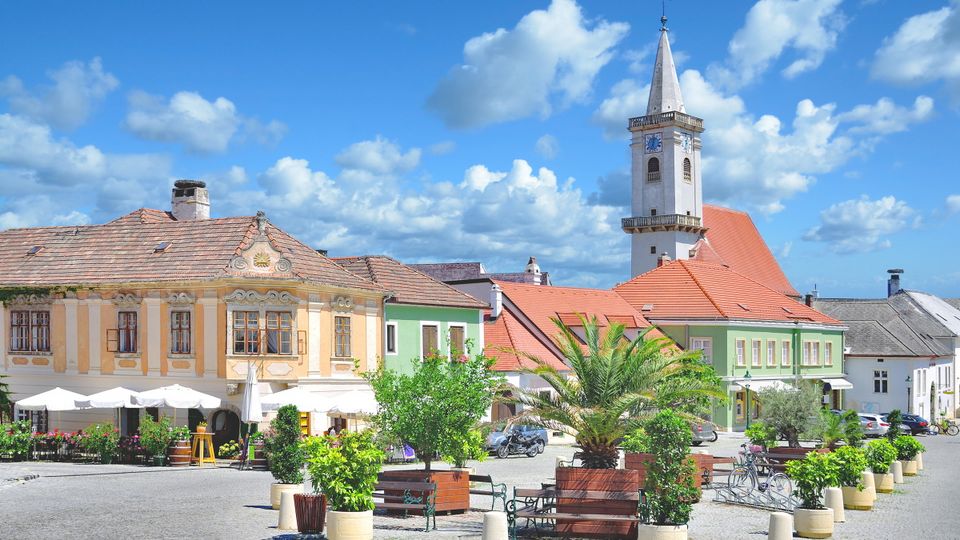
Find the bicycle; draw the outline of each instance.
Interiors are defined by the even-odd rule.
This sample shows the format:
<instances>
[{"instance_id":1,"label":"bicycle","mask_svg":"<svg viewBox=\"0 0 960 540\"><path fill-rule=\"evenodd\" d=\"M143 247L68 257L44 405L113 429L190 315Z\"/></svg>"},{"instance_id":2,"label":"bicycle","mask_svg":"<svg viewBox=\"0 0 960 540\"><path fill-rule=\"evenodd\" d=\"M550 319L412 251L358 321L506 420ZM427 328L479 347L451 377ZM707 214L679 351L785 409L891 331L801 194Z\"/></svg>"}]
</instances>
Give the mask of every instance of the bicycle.
<instances>
[{"instance_id":1,"label":"bicycle","mask_svg":"<svg viewBox=\"0 0 960 540\"><path fill-rule=\"evenodd\" d=\"M740 503L753 504L760 506L771 506L783 509L789 509L796 505L792 495L793 488L792 482L788 476L781 472L771 473L765 480L761 480L757 465L758 455L748 448L746 444L742 444L740 453L743 458L741 462L736 465L728 478L728 491L736 497Z\"/></svg>"},{"instance_id":2,"label":"bicycle","mask_svg":"<svg viewBox=\"0 0 960 540\"><path fill-rule=\"evenodd\" d=\"M938 434L946 434L951 436L955 436L960 434L960 427L958 427L956 423L944 418L940 422L932 424L934 428Z\"/></svg>"}]
</instances>

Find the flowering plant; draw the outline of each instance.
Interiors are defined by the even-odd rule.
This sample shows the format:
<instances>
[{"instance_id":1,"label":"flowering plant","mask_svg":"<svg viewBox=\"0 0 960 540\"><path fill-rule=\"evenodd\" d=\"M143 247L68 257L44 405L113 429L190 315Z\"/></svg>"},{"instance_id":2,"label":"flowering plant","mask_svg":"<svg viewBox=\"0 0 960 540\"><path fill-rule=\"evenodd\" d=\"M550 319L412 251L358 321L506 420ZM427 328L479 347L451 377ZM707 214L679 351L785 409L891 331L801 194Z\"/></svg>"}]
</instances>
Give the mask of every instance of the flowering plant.
<instances>
[{"instance_id":1,"label":"flowering plant","mask_svg":"<svg viewBox=\"0 0 960 540\"><path fill-rule=\"evenodd\" d=\"M109 461L117 453L119 438L119 430L109 423L101 423L88 426L85 431L85 436L81 442L81 446L86 450L99 455L102 461Z\"/></svg>"}]
</instances>

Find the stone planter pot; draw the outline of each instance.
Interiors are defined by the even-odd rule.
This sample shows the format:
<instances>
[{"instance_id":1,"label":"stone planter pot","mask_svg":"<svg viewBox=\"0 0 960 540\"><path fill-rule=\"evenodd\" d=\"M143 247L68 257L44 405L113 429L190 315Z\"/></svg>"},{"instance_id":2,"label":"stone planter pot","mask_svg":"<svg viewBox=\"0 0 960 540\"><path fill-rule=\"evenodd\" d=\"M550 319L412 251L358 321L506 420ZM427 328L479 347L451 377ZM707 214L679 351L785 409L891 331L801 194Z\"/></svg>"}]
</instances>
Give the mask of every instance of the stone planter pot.
<instances>
[{"instance_id":1,"label":"stone planter pot","mask_svg":"<svg viewBox=\"0 0 960 540\"><path fill-rule=\"evenodd\" d=\"M159 467L164 466L164 464L166 457L162 455L154 455L151 460L150 463L154 466Z\"/></svg>"},{"instance_id":2,"label":"stone planter pot","mask_svg":"<svg viewBox=\"0 0 960 540\"><path fill-rule=\"evenodd\" d=\"M303 488L303 484L294 484L272 483L270 489L270 498L271 506L274 510L279 509L281 496L283 492L301 493Z\"/></svg>"},{"instance_id":3,"label":"stone planter pot","mask_svg":"<svg viewBox=\"0 0 960 540\"><path fill-rule=\"evenodd\" d=\"M875 482L874 475L870 472L864 471L861 475L861 482L864 487L864 491L868 493L872 501L877 501L877 495L875 487Z\"/></svg>"},{"instance_id":4,"label":"stone planter pot","mask_svg":"<svg viewBox=\"0 0 960 540\"><path fill-rule=\"evenodd\" d=\"M295 493L293 496L298 531L302 534L319 534L323 531L326 512L326 499L324 494L307 494Z\"/></svg>"},{"instance_id":5,"label":"stone planter pot","mask_svg":"<svg viewBox=\"0 0 960 540\"><path fill-rule=\"evenodd\" d=\"M687 525L663 525L641 524L638 529L638 540L687 540L688 536Z\"/></svg>"},{"instance_id":6,"label":"stone planter pot","mask_svg":"<svg viewBox=\"0 0 960 540\"><path fill-rule=\"evenodd\" d=\"M892 493L894 490L894 478L892 473L874 473L875 488L878 493Z\"/></svg>"},{"instance_id":7,"label":"stone planter pot","mask_svg":"<svg viewBox=\"0 0 960 540\"><path fill-rule=\"evenodd\" d=\"M903 476L913 476L917 475L918 471L917 464L916 460L911 460L907 461L901 460L903 472Z\"/></svg>"},{"instance_id":8,"label":"stone planter pot","mask_svg":"<svg viewBox=\"0 0 960 540\"><path fill-rule=\"evenodd\" d=\"M627 469L589 469L573 467L562 467L555 470L556 488L562 490L600 491L635 494L641 486L638 471ZM637 538L637 523L593 521L561 521L556 524L556 533L568 536L600 538ZM557 511L563 513L608 514L636 514L638 504L634 501L603 501L562 498L557 500Z\"/></svg>"},{"instance_id":9,"label":"stone planter pot","mask_svg":"<svg viewBox=\"0 0 960 540\"><path fill-rule=\"evenodd\" d=\"M915 460L917 463L917 467L918 471L922 471L924 469L923 462L923 455L922 453L918 453L915 458Z\"/></svg>"},{"instance_id":10,"label":"stone planter pot","mask_svg":"<svg viewBox=\"0 0 960 540\"><path fill-rule=\"evenodd\" d=\"M871 510L874 503L873 497L867 489L859 490L856 487L842 486L843 500L844 508L855 510Z\"/></svg>"},{"instance_id":11,"label":"stone planter pot","mask_svg":"<svg viewBox=\"0 0 960 540\"><path fill-rule=\"evenodd\" d=\"M379 480L390 481L422 481L436 484L435 510L439 514L460 513L468 511L470 507L469 480L469 474L463 471L453 470L434 470L428 473L422 470L392 470L379 473ZM422 511L415 510L407 511L399 510L390 512L397 513L422 515ZM411 492L414 497L421 496L420 492ZM403 495L402 492L393 494Z\"/></svg>"},{"instance_id":12,"label":"stone planter pot","mask_svg":"<svg viewBox=\"0 0 960 540\"><path fill-rule=\"evenodd\" d=\"M794 511L794 526L799 536L803 538L815 538L819 539L832 537L834 530L834 512L830 509L801 509L799 508Z\"/></svg>"},{"instance_id":13,"label":"stone planter pot","mask_svg":"<svg viewBox=\"0 0 960 540\"><path fill-rule=\"evenodd\" d=\"M327 511L327 538L330 540L371 540L373 537L373 511L355 512L331 511Z\"/></svg>"}]
</instances>

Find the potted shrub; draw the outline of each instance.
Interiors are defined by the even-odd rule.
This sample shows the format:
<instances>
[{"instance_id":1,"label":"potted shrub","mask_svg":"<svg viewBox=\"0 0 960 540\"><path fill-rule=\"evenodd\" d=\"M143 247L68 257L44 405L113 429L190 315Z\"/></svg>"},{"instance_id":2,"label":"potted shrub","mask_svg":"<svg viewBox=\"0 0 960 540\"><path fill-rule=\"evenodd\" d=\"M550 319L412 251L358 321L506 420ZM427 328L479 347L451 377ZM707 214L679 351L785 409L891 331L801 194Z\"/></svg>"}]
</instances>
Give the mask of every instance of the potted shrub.
<instances>
[{"instance_id":1,"label":"potted shrub","mask_svg":"<svg viewBox=\"0 0 960 540\"><path fill-rule=\"evenodd\" d=\"M861 510L869 510L873 507L874 495L870 490L865 488L862 478L868 464L866 456L861 449L849 446L843 446L833 451L833 456L838 468L838 479L843 495L844 507L848 509Z\"/></svg>"},{"instance_id":2,"label":"potted shrub","mask_svg":"<svg viewBox=\"0 0 960 540\"><path fill-rule=\"evenodd\" d=\"M777 440L786 440L789 448L797 449L796 454L803 456L810 448L801 448L800 440L801 435L809 431L820 416L822 393L816 385L806 380L797 379L794 383L795 388L779 387L770 387L758 392L758 399L763 405L761 413L761 420L777 431ZM784 453L788 451L782 448L778 448L778 452Z\"/></svg>"},{"instance_id":3,"label":"potted shrub","mask_svg":"<svg viewBox=\"0 0 960 540\"><path fill-rule=\"evenodd\" d=\"M795 490L801 502L794 512L794 525L798 535L805 538L828 538L833 535L834 523L834 511L823 506L823 492L825 488L837 485L839 477L839 468L833 455L814 452L809 452L804 459L789 461L786 466L787 473L794 483Z\"/></svg>"},{"instance_id":4,"label":"potted shrub","mask_svg":"<svg viewBox=\"0 0 960 540\"><path fill-rule=\"evenodd\" d=\"M890 424L887 432L884 436L892 443L903 434L901 426L902 424L902 412L898 409L892 409L887 415L887 422Z\"/></svg>"},{"instance_id":5,"label":"potted shrub","mask_svg":"<svg viewBox=\"0 0 960 540\"><path fill-rule=\"evenodd\" d=\"M622 441L621 446L625 453L625 469L637 471L640 485L645 485L646 481L646 477L650 464L654 461L655 456L650 449L650 438L645 429L641 426L628 433Z\"/></svg>"},{"instance_id":6,"label":"potted shrub","mask_svg":"<svg viewBox=\"0 0 960 540\"><path fill-rule=\"evenodd\" d=\"M283 491L302 492L302 485L304 480L302 470L304 462L303 450L301 446L301 434L299 414L297 407L293 405L286 405L278 409L276 418L271 421L270 432L265 439L265 447L268 459L268 466L276 482L272 484L270 494L271 506L275 509L279 509L281 495Z\"/></svg>"},{"instance_id":7,"label":"potted shrub","mask_svg":"<svg viewBox=\"0 0 960 540\"><path fill-rule=\"evenodd\" d=\"M111 464L118 450L119 436L118 430L112 424L106 423L88 425L84 430L85 436L82 441L82 447L88 452L97 455L101 463L106 464Z\"/></svg>"},{"instance_id":8,"label":"potted shrub","mask_svg":"<svg viewBox=\"0 0 960 540\"><path fill-rule=\"evenodd\" d=\"M303 444L313 495L297 494L297 522L301 532L312 532L300 528L302 518L304 524L311 516L316 517L316 512L323 512L323 496L329 508L327 515L328 528L327 536L330 540L372 538L374 502L372 496L385 455L374 441L372 432L368 430L361 432L345 432L337 436L310 437ZM309 499L313 497L313 504L308 504ZM319 523L324 523L321 515Z\"/></svg>"},{"instance_id":9,"label":"potted shrub","mask_svg":"<svg viewBox=\"0 0 960 540\"><path fill-rule=\"evenodd\" d=\"M897 452L897 459L901 461L903 469L904 476L913 476L917 474L918 470L917 463L915 459L919 453L925 451L924 446L914 437L907 435L900 435L893 441L893 445Z\"/></svg>"},{"instance_id":10,"label":"potted shrub","mask_svg":"<svg viewBox=\"0 0 960 540\"><path fill-rule=\"evenodd\" d=\"M197 425L196 430L197 433L206 433L207 429L207 423L205 420L201 420Z\"/></svg>"},{"instance_id":11,"label":"potted shrub","mask_svg":"<svg viewBox=\"0 0 960 540\"><path fill-rule=\"evenodd\" d=\"M892 493L894 490L894 480L893 475L890 471L891 464L897 459L897 451L891 443L883 437L868 443L866 449L866 455L869 466L874 474L876 491L880 493Z\"/></svg>"},{"instance_id":12,"label":"potted shrub","mask_svg":"<svg viewBox=\"0 0 960 540\"><path fill-rule=\"evenodd\" d=\"M11 460L18 461L25 459L29 456L32 437L31 426L29 421L22 420L20 421L15 421L9 424L0 424L0 457Z\"/></svg>"},{"instance_id":13,"label":"potted shrub","mask_svg":"<svg viewBox=\"0 0 960 540\"><path fill-rule=\"evenodd\" d=\"M855 410L847 410L842 414L843 424L843 440L848 446L857 447L861 446L865 435L860 420L859 416Z\"/></svg>"},{"instance_id":14,"label":"potted shrub","mask_svg":"<svg viewBox=\"0 0 960 540\"><path fill-rule=\"evenodd\" d=\"M160 417L159 421L154 421L150 415L145 415L141 420L139 428L140 444L148 455L151 456L149 463L155 466L163 466L169 444L172 437L172 433L169 421L166 417Z\"/></svg>"},{"instance_id":15,"label":"potted shrub","mask_svg":"<svg viewBox=\"0 0 960 540\"><path fill-rule=\"evenodd\" d=\"M189 466L192 459L192 450L190 442L190 431L188 426L178 426L171 428L171 442L168 451L169 462L171 466Z\"/></svg>"},{"instance_id":16,"label":"potted shrub","mask_svg":"<svg viewBox=\"0 0 960 540\"><path fill-rule=\"evenodd\" d=\"M469 475L474 473L474 469L466 466L468 461L484 461L489 455L485 447L485 437L481 431L473 429L460 436L450 437L441 454L441 458L446 462L452 464L452 470L458 470L464 472Z\"/></svg>"},{"instance_id":17,"label":"potted shrub","mask_svg":"<svg viewBox=\"0 0 960 540\"><path fill-rule=\"evenodd\" d=\"M647 425L651 449L655 458L649 467L646 480L646 504L641 506L641 517L644 523L639 526L638 536L639 540L685 540L687 536L687 524L691 510L691 501L697 497L697 491L693 484L693 477L696 470L693 461L687 454L692 438L689 424L670 409L659 412Z\"/></svg>"},{"instance_id":18,"label":"potted shrub","mask_svg":"<svg viewBox=\"0 0 960 540\"><path fill-rule=\"evenodd\" d=\"M364 374L375 394L379 410L372 420L386 438L402 441L413 449L417 458L425 464L423 470L390 470L381 475L384 479L402 481L416 480L434 483L437 487L436 508L437 513L462 512L469 510L469 474L461 471L434 470L432 465L438 455L455 452L491 406L495 393L502 383L502 376L491 370L493 360L482 355L462 356L452 360L443 356L433 355L421 360L414 359L410 374L385 369L382 364L378 370Z\"/></svg>"},{"instance_id":19,"label":"potted shrub","mask_svg":"<svg viewBox=\"0 0 960 540\"><path fill-rule=\"evenodd\" d=\"M216 453L218 453L217 457L221 459L234 460L238 459L241 453L241 441L231 440L221 445Z\"/></svg>"}]
</instances>

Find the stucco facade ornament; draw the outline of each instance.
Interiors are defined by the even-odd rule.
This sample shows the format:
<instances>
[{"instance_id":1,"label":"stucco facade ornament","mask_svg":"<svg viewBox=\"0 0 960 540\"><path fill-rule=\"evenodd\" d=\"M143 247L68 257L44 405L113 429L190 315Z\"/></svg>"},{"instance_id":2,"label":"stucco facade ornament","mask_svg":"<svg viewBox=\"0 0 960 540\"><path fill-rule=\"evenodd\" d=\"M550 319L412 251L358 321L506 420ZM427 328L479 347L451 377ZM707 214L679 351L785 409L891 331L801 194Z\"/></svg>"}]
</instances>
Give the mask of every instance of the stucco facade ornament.
<instances>
[{"instance_id":1,"label":"stucco facade ornament","mask_svg":"<svg viewBox=\"0 0 960 540\"><path fill-rule=\"evenodd\" d=\"M170 294L167 300L168 304L192 304L195 300L193 296L188 293L184 292L174 293Z\"/></svg>"},{"instance_id":2,"label":"stucco facade ornament","mask_svg":"<svg viewBox=\"0 0 960 540\"><path fill-rule=\"evenodd\" d=\"M141 298L133 293L120 293L115 296L112 300L114 304L119 305L139 305L141 302Z\"/></svg>"},{"instance_id":3,"label":"stucco facade ornament","mask_svg":"<svg viewBox=\"0 0 960 540\"><path fill-rule=\"evenodd\" d=\"M332 305L334 310L343 312L347 311L351 311L353 307L353 301L348 297L339 296L333 299Z\"/></svg>"},{"instance_id":4,"label":"stucco facade ornament","mask_svg":"<svg viewBox=\"0 0 960 540\"><path fill-rule=\"evenodd\" d=\"M267 233L268 220L263 212L258 212L255 221L257 229L256 235L240 253L232 258L229 264L229 269L250 274L287 273L292 272L292 263L273 243Z\"/></svg>"},{"instance_id":5,"label":"stucco facade ornament","mask_svg":"<svg viewBox=\"0 0 960 540\"><path fill-rule=\"evenodd\" d=\"M287 291L269 291L265 294L250 290L238 289L223 298L227 303L248 304L267 304L271 305L286 304L299 304L299 299Z\"/></svg>"},{"instance_id":6,"label":"stucco facade ornament","mask_svg":"<svg viewBox=\"0 0 960 540\"><path fill-rule=\"evenodd\" d=\"M18 295L7 301L7 304L14 305L47 305L52 303L53 299L50 295L24 294L21 295Z\"/></svg>"}]
</instances>

